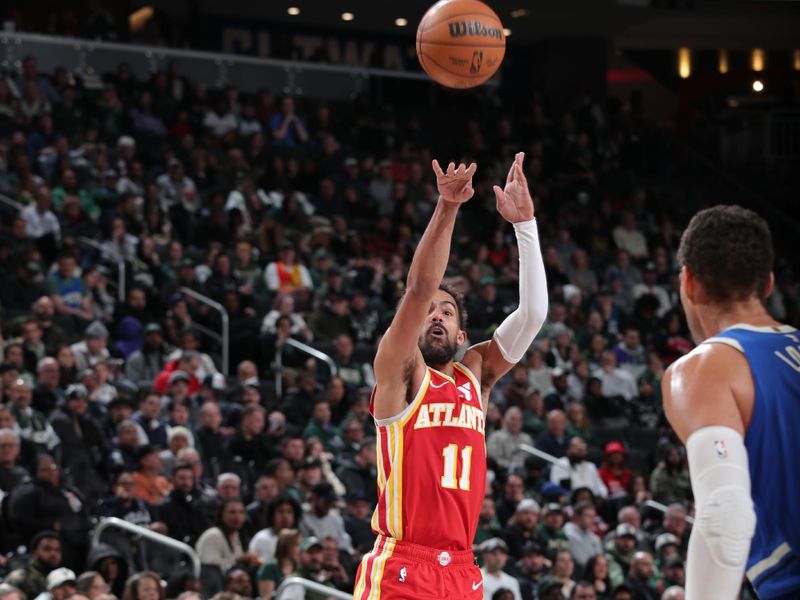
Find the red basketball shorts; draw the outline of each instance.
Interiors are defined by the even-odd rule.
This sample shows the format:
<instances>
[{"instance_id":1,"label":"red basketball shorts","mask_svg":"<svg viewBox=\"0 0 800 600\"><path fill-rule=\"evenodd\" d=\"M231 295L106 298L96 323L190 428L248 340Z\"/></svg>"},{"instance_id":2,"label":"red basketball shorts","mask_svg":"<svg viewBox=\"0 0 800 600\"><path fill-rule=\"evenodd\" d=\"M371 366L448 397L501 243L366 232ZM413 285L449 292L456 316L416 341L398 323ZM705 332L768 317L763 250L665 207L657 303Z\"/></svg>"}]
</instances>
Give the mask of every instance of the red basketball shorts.
<instances>
[{"instance_id":1,"label":"red basketball shorts","mask_svg":"<svg viewBox=\"0 0 800 600\"><path fill-rule=\"evenodd\" d=\"M378 536L372 551L364 556L359 566L353 600L483 600L483 583L481 571L475 563L472 551L451 551L439 550L382 536Z\"/></svg>"}]
</instances>

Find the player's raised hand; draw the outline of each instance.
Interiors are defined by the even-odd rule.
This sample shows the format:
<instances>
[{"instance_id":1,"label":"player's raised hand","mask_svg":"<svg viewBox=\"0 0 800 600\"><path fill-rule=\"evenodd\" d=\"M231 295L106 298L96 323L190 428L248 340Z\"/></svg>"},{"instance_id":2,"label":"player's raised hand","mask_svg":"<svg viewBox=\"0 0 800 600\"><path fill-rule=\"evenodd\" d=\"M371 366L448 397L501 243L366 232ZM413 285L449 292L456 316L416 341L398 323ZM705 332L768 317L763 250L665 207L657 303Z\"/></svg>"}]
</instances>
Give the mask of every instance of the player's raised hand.
<instances>
[{"instance_id":1,"label":"player's raised hand","mask_svg":"<svg viewBox=\"0 0 800 600\"><path fill-rule=\"evenodd\" d=\"M448 202L456 204L462 204L468 200L473 196L474 192L472 185L472 178L478 167L474 162L467 167L462 163L457 168L453 162L449 163L446 173L442 170L437 160L433 159L432 166L437 178L437 185L439 193L442 199Z\"/></svg>"},{"instance_id":2,"label":"player's raised hand","mask_svg":"<svg viewBox=\"0 0 800 600\"><path fill-rule=\"evenodd\" d=\"M493 188L496 196L498 212L508 221L512 223L532 220L534 216L534 205L523 170L524 152L520 152L516 154L514 162L509 171L505 188L501 188L495 184Z\"/></svg>"}]
</instances>

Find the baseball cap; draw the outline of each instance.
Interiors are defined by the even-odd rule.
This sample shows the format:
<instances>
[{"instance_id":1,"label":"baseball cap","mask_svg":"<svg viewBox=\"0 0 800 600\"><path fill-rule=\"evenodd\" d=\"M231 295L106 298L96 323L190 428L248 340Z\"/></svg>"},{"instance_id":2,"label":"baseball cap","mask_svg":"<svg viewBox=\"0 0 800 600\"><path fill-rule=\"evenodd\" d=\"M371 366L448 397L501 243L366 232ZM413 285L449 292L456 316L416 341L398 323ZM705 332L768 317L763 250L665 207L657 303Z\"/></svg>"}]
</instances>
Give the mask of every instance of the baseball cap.
<instances>
[{"instance_id":1,"label":"baseball cap","mask_svg":"<svg viewBox=\"0 0 800 600\"><path fill-rule=\"evenodd\" d=\"M224 375L220 373L213 373L205 376L203 380L203 385L209 387L213 390L219 392L223 392L226 390L225 379Z\"/></svg>"},{"instance_id":2,"label":"baseball cap","mask_svg":"<svg viewBox=\"0 0 800 600\"><path fill-rule=\"evenodd\" d=\"M544 555L545 553L544 547L539 543L535 541L529 541L523 546L522 551L522 555L525 556L532 554L540 554Z\"/></svg>"},{"instance_id":3,"label":"baseball cap","mask_svg":"<svg viewBox=\"0 0 800 600\"><path fill-rule=\"evenodd\" d=\"M158 323L152 322L146 325L144 329L144 334L146 335L152 333L162 333L162 328Z\"/></svg>"},{"instance_id":4,"label":"baseball cap","mask_svg":"<svg viewBox=\"0 0 800 600\"><path fill-rule=\"evenodd\" d=\"M554 589L561 589L563 585L559 580L554 577L550 576L546 576L539 581L537 588L537 595L540 597Z\"/></svg>"},{"instance_id":5,"label":"baseball cap","mask_svg":"<svg viewBox=\"0 0 800 600\"><path fill-rule=\"evenodd\" d=\"M76 576L73 571L65 567L61 567L54 570L49 573L46 579L46 589L49 591L59 587L67 583L76 581Z\"/></svg>"},{"instance_id":6,"label":"baseball cap","mask_svg":"<svg viewBox=\"0 0 800 600\"><path fill-rule=\"evenodd\" d=\"M300 547L300 551L306 552L310 550L311 548L316 547L322 548L322 545L318 538L314 537L315 536L311 536L306 538L301 542Z\"/></svg>"},{"instance_id":7,"label":"baseball cap","mask_svg":"<svg viewBox=\"0 0 800 600\"><path fill-rule=\"evenodd\" d=\"M491 552L499 549L507 553L508 553L508 547L505 541L500 538L495 537L487 540L481 545L481 552Z\"/></svg>"},{"instance_id":8,"label":"baseball cap","mask_svg":"<svg viewBox=\"0 0 800 600\"><path fill-rule=\"evenodd\" d=\"M616 527L615 532L616 537L621 537L628 536L636 538L637 529L632 525L628 523L621 523Z\"/></svg>"},{"instance_id":9,"label":"baseball cap","mask_svg":"<svg viewBox=\"0 0 800 600\"><path fill-rule=\"evenodd\" d=\"M91 338L109 338L109 333L106 327L99 321L94 321L86 328L85 332L85 336Z\"/></svg>"},{"instance_id":10,"label":"baseball cap","mask_svg":"<svg viewBox=\"0 0 800 600\"><path fill-rule=\"evenodd\" d=\"M182 381L188 383L190 382L190 377L185 371L181 370L176 370L170 374L168 381L168 385L172 385L177 382Z\"/></svg>"},{"instance_id":11,"label":"baseball cap","mask_svg":"<svg viewBox=\"0 0 800 600\"><path fill-rule=\"evenodd\" d=\"M76 398L88 398L88 393L87 388L81 384L73 384L68 386L65 392L65 396L68 400Z\"/></svg>"},{"instance_id":12,"label":"baseball cap","mask_svg":"<svg viewBox=\"0 0 800 600\"><path fill-rule=\"evenodd\" d=\"M515 512L518 513L527 510L532 510L538 513L540 511L540 507L538 503L533 499L525 498L519 502L516 508Z\"/></svg>"},{"instance_id":13,"label":"baseball cap","mask_svg":"<svg viewBox=\"0 0 800 600\"><path fill-rule=\"evenodd\" d=\"M496 282L493 276L486 276L482 278L481 278L479 282L480 287L483 287L489 285L495 285Z\"/></svg>"},{"instance_id":14,"label":"baseball cap","mask_svg":"<svg viewBox=\"0 0 800 600\"><path fill-rule=\"evenodd\" d=\"M552 502L546 504L544 510L544 515L548 515L557 512L563 514L563 507L558 503Z\"/></svg>"},{"instance_id":15,"label":"baseball cap","mask_svg":"<svg viewBox=\"0 0 800 600\"><path fill-rule=\"evenodd\" d=\"M685 566L683 561L678 555L673 555L668 558L664 561L663 568L668 568L672 567L673 568L677 567L684 568Z\"/></svg>"},{"instance_id":16,"label":"baseball cap","mask_svg":"<svg viewBox=\"0 0 800 600\"><path fill-rule=\"evenodd\" d=\"M307 456L301 464L300 467L301 469L316 468L314 467L322 468L322 463L319 458L315 458L311 456Z\"/></svg>"},{"instance_id":17,"label":"baseball cap","mask_svg":"<svg viewBox=\"0 0 800 600\"><path fill-rule=\"evenodd\" d=\"M618 440L614 440L606 444L604 452L605 456L618 453L622 454L626 453L624 445Z\"/></svg>"},{"instance_id":18,"label":"baseball cap","mask_svg":"<svg viewBox=\"0 0 800 600\"><path fill-rule=\"evenodd\" d=\"M311 493L316 496L327 500L331 502L335 502L338 499L332 485L328 482L323 480L315 484L311 489Z\"/></svg>"},{"instance_id":19,"label":"baseball cap","mask_svg":"<svg viewBox=\"0 0 800 600\"><path fill-rule=\"evenodd\" d=\"M242 387L247 388L252 388L260 390L260 386L258 378L254 377L245 379L242 383Z\"/></svg>"},{"instance_id":20,"label":"baseball cap","mask_svg":"<svg viewBox=\"0 0 800 600\"><path fill-rule=\"evenodd\" d=\"M680 543L677 537L673 534L667 532L659 535L656 538L654 545L657 554L666 546L671 545L680 546Z\"/></svg>"},{"instance_id":21,"label":"baseball cap","mask_svg":"<svg viewBox=\"0 0 800 600\"><path fill-rule=\"evenodd\" d=\"M558 500L562 496L569 496L570 492L564 488L552 482L547 482L542 485L541 493L542 497L548 500Z\"/></svg>"}]
</instances>

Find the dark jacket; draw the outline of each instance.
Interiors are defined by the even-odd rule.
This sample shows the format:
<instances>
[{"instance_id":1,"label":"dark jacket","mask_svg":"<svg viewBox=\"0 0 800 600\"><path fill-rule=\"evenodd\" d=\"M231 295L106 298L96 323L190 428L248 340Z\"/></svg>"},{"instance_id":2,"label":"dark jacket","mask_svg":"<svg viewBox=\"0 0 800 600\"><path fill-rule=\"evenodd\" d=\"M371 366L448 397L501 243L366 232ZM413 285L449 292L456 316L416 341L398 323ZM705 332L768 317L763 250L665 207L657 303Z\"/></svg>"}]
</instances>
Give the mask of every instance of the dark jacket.
<instances>
[{"instance_id":1,"label":"dark jacket","mask_svg":"<svg viewBox=\"0 0 800 600\"><path fill-rule=\"evenodd\" d=\"M116 579L112 582L108 582L111 587L111 592L119 598L121 598L125 587L125 583L128 577L129 565L125 558L115 547L105 543L99 543L93 546L86 559L86 564L87 570L92 570L100 572L107 580L107 574L101 569L101 565L104 560L108 558L116 559L119 567L119 571Z\"/></svg>"},{"instance_id":2,"label":"dark jacket","mask_svg":"<svg viewBox=\"0 0 800 600\"><path fill-rule=\"evenodd\" d=\"M374 468L367 467L367 468L362 467L353 460L346 460L337 471L336 475L344 485L348 494L359 494L366 498L372 506L377 503L377 495L375 482L376 478L376 472Z\"/></svg>"},{"instance_id":3,"label":"dark jacket","mask_svg":"<svg viewBox=\"0 0 800 600\"><path fill-rule=\"evenodd\" d=\"M200 492L196 490L191 494L185 494L177 489L173 489L165 500L157 509L159 520L166 524L170 536L193 547L200 535L211 526L205 507L201 500Z\"/></svg>"},{"instance_id":4,"label":"dark jacket","mask_svg":"<svg viewBox=\"0 0 800 600\"><path fill-rule=\"evenodd\" d=\"M104 461L110 450L109 443L97 422L86 415L78 415L70 412L65 408L60 408L51 414L50 423L61 441L62 455L62 464L69 473L72 481L86 492L86 477L93 477L104 473Z\"/></svg>"},{"instance_id":5,"label":"dark jacket","mask_svg":"<svg viewBox=\"0 0 800 600\"><path fill-rule=\"evenodd\" d=\"M32 558L25 567L13 571L6 577L5 582L14 586L21 590L28 599L33 599L41 593L46 591L46 577L50 570L36 558Z\"/></svg>"}]
</instances>

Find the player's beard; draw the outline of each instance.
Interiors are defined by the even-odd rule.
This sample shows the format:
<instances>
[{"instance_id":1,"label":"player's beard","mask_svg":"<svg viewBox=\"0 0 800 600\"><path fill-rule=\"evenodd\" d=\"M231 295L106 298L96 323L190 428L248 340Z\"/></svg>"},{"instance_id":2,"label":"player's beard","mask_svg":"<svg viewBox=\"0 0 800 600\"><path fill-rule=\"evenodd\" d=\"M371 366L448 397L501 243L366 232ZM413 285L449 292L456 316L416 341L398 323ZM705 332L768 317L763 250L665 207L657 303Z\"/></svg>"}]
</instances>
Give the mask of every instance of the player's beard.
<instances>
[{"instance_id":1,"label":"player's beard","mask_svg":"<svg viewBox=\"0 0 800 600\"><path fill-rule=\"evenodd\" d=\"M452 361L457 352L458 348L455 342L445 338L442 344L433 345L426 341L420 347L421 352L424 360L427 365L444 365Z\"/></svg>"}]
</instances>

